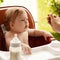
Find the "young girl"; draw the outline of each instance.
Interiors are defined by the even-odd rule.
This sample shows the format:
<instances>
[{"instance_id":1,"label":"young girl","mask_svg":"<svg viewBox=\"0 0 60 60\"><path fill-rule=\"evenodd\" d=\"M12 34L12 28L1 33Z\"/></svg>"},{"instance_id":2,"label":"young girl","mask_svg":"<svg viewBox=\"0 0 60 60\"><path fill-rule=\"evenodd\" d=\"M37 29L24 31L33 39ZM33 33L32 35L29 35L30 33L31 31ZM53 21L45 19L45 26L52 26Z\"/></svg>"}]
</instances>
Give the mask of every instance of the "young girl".
<instances>
[{"instance_id":1,"label":"young girl","mask_svg":"<svg viewBox=\"0 0 60 60\"><path fill-rule=\"evenodd\" d=\"M31 54L31 49L28 42L28 38L29 34L31 36L44 36L46 41L48 36L49 37L51 41L52 40L54 39L52 35L48 32L34 29L29 29L29 24L27 14L23 8L19 8L15 7L13 8L11 8L6 11L6 23L4 24L7 31L5 34L6 42L7 49L9 49L10 42L14 36L15 32L17 34L19 39L21 40L22 44L22 50L23 50L25 54Z\"/></svg>"}]
</instances>

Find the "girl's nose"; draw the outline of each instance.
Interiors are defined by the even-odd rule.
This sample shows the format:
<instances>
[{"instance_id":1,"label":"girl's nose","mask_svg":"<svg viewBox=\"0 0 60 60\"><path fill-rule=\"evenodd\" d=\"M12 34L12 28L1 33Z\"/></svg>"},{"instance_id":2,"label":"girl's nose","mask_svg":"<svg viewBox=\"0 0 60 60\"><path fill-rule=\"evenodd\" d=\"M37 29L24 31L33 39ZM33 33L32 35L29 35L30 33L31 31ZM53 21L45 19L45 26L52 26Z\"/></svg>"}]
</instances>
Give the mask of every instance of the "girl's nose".
<instances>
[{"instance_id":1,"label":"girl's nose","mask_svg":"<svg viewBox=\"0 0 60 60\"><path fill-rule=\"evenodd\" d=\"M29 22L25 20L25 24L27 24Z\"/></svg>"},{"instance_id":2,"label":"girl's nose","mask_svg":"<svg viewBox=\"0 0 60 60\"><path fill-rule=\"evenodd\" d=\"M29 22L27 21L25 21L25 25L28 26L29 26Z\"/></svg>"}]
</instances>

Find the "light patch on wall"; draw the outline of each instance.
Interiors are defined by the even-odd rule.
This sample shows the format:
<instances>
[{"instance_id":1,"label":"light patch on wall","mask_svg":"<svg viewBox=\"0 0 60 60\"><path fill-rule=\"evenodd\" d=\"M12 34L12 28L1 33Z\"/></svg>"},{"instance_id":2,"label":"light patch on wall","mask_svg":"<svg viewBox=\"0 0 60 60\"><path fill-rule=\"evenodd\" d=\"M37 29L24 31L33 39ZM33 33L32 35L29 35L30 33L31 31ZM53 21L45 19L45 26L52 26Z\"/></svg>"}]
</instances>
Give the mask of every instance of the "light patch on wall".
<instances>
[{"instance_id":1,"label":"light patch on wall","mask_svg":"<svg viewBox=\"0 0 60 60\"><path fill-rule=\"evenodd\" d=\"M23 6L27 8L29 8L27 9L31 12L35 22L37 22L37 0L4 0L4 1L0 6L15 6L13 5Z\"/></svg>"}]
</instances>

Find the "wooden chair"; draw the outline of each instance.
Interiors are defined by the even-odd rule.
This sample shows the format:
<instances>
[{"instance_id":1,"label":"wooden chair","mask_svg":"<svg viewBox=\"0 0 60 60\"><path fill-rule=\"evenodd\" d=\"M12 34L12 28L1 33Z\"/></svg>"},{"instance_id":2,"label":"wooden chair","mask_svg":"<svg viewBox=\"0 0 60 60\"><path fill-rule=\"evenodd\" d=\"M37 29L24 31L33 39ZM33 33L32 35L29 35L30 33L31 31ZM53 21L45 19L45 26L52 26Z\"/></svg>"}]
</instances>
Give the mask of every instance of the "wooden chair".
<instances>
[{"instance_id":1,"label":"wooden chair","mask_svg":"<svg viewBox=\"0 0 60 60\"><path fill-rule=\"evenodd\" d=\"M5 12L8 8L15 7L19 7L24 8L27 13L28 17L29 24L29 28L35 29L35 23L32 15L29 10L25 7L21 6L8 6L4 7L0 7L0 50L5 51L7 51L6 46L4 35L1 27L1 24L4 24L6 16L5 18ZM49 39L48 42L47 40L46 42L43 36L38 36L40 37L36 36L38 37L33 37L29 36L29 44L31 47L35 47L43 45L50 43Z\"/></svg>"}]
</instances>

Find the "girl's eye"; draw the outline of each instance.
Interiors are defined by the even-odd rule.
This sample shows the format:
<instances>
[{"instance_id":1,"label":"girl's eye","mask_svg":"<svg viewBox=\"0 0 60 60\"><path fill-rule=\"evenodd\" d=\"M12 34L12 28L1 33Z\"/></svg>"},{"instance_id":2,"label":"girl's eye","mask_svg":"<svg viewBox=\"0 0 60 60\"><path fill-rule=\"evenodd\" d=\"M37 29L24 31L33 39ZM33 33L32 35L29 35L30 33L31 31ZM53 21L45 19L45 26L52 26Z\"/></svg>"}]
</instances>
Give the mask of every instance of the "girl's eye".
<instances>
[{"instance_id":1,"label":"girl's eye","mask_svg":"<svg viewBox=\"0 0 60 60\"><path fill-rule=\"evenodd\" d=\"M25 20L20 20L23 21Z\"/></svg>"}]
</instances>

